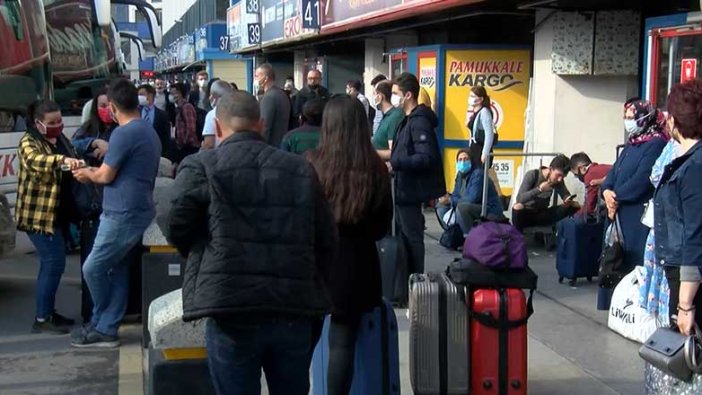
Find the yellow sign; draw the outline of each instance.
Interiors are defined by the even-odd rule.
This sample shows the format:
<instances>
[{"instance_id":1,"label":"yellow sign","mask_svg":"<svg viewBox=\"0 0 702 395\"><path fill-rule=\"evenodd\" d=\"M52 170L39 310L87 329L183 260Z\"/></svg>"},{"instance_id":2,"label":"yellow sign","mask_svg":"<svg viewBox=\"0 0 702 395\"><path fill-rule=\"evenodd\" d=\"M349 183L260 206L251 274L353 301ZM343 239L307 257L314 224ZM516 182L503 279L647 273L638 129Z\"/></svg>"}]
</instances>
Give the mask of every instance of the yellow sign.
<instances>
[{"instance_id":1,"label":"yellow sign","mask_svg":"<svg viewBox=\"0 0 702 395\"><path fill-rule=\"evenodd\" d=\"M464 50L446 50L444 77L444 107L443 134L444 140L463 141L468 145L469 135L467 124L473 112L468 107L468 97L472 86L484 86L491 100L493 117L499 136L499 141L513 141L520 142L524 141L525 116L528 100L531 61L529 50L514 49L478 50L468 49ZM503 185L514 179L517 167L522 163L521 157L495 157L498 166L496 170L500 179L503 195L510 195L513 185ZM445 149L444 155L447 184L453 186L455 174L455 149ZM515 150L501 151L506 153Z\"/></svg>"},{"instance_id":2,"label":"yellow sign","mask_svg":"<svg viewBox=\"0 0 702 395\"><path fill-rule=\"evenodd\" d=\"M431 106L435 111L436 105L436 95L437 73L437 64L436 55L434 54L431 56L420 56L419 61L419 78L420 86L424 88L429 96L431 102Z\"/></svg>"}]
</instances>

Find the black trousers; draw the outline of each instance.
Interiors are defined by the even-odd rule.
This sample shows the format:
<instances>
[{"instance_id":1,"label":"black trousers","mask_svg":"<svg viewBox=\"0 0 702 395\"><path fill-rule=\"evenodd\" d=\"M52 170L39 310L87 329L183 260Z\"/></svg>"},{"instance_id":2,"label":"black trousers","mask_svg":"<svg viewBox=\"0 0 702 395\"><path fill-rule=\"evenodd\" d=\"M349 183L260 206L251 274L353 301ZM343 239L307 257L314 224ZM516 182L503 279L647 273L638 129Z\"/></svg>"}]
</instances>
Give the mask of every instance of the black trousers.
<instances>
[{"instance_id":1,"label":"black trousers","mask_svg":"<svg viewBox=\"0 0 702 395\"><path fill-rule=\"evenodd\" d=\"M329 335L329 360L327 376L327 395L348 395L352 385L354 373L355 347L361 316L345 317L331 315Z\"/></svg>"},{"instance_id":2,"label":"black trousers","mask_svg":"<svg viewBox=\"0 0 702 395\"><path fill-rule=\"evenodd\" d=\"M680 267L666 266L664 268L667 280L668 280L670 293L669 298L669 311L671 316L677 314L679 301L679 293L681 285L680 276ZM697 325L702 327L702 287L697 293L694 300L694 305L696 306L695 317L695 321Z\"/></svg>"},{"instance_id":3,"label":"black trousers","mask_svg":"<svg viewBox=\"0 0 702 395\"><path fill-rule=\"evenodd\" d=\"M421 203L414 204L396 205L396 220L401 247L404 251L407 259L408 274L424 272L425 254L424 240L425 218L422 211L422 207Z\"/></svg>"},{"instance_id":4,"label":"black trousers","mask_svg":"<svg viewBox=\"0 0 702 395\"><path fill-rule=\"evenodd\" d=\"M579 209L575 207L569 207L564 205L554 206L542 210L538 210L529 208L524 208L520 210L512 209L512 222L516 229L521 232L527 227L552 225L565 218L575 214Z\"/></svg>"}]
</instances>

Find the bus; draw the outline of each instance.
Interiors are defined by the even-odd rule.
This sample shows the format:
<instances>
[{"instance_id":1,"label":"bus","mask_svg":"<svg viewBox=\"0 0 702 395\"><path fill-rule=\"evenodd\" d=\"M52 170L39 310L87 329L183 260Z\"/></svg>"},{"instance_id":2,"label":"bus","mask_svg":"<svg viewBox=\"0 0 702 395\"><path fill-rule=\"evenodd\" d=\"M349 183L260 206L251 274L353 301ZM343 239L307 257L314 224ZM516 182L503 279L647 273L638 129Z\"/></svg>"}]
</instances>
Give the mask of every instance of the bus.
<instances>
[{"instance_id":1,"label":"bus","mask_svg":"<svg viewBox=\"0 0 702 395\"><path fill-rule=\"evenodd\" d=\"M161 47L161 28L154 7L141 0L0 0L0 47L2 51L0 58L0 193L4 193L13 205L16 199L17 175L18 168L17 147L26 127L24 116L28 105L38 98L50 98L56 101L62 109L66 133L71 136L79 125L82 108L97 90L105 86L112 79L124 74L126 67L121 48L121 37L111 17L111 4L135 6L148 22L154 47Z\"/></svg>"}]
</instances>

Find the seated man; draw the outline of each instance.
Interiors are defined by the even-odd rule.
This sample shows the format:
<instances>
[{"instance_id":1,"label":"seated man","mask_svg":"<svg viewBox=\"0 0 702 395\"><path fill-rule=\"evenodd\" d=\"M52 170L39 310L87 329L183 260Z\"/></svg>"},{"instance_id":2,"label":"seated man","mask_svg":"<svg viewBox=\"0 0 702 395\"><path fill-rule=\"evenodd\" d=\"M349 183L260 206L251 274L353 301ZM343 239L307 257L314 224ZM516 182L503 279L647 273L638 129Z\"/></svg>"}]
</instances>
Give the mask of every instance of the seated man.
<instances>
[{"instance_id":1,"label":"seated man","mask_svg":"<svg viewBox=\"0 0 702 395\"><path fill-rule=\"evenodd\" d=\"M571 170L578 179L585 184L586 190L586 196L584 208L586 214L596 218L599 214L597 211L597 204L600 193L600 186L604 181L612 166L603 164L593 163L586 153L580 152L571 156L570 163Z\"/></svg>"},{"instance_id":2,"label":"seated man","mask_svg":"<svg viewBox=\"0 0 702 395\"><path fill-rule=\"evenodd\" d=\"M561 220L576 213L580 205L574 200L575 196L570 194L563 181L569 170L570 161L565 155L559 155L552 160L549 167L543 167L526 172L517 196L517 202L512 208L512 223L521 233L526 227L552 225ZM563 200L563 204L558 206L550 207L554 190Z\"/></svg>"},{"instance_id":3,"label":"seated man","mask_svg":"<svg viewBox=\"0 0 702 395\"><path fill-rule=\"evenodd\" d=\"M469 232L476 220L480 219L482 206L484 175L484 169L477 167L473 167L468 151L463 149L458 151L456 162L457 174L453 193L440 198L436 210L443 227L450 225L457 222L465 235ZM502 218L503 216L501 204L494 186L492 182L488 182L487 216L493 218ZM456 215L451 215L455 211Z\"/></svg>"}]
</instances>

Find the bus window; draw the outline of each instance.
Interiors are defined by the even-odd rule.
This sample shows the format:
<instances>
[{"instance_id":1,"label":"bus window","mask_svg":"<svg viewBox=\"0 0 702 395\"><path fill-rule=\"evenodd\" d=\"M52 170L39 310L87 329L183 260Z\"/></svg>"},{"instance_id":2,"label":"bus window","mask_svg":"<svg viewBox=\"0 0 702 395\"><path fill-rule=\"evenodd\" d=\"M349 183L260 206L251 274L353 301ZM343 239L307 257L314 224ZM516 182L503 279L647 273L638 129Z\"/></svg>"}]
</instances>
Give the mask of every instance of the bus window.
<instances>
[{"instance_id":1,"label":"bus window","mask_svg":"<svg viewBox=\"0 0 702 395\"><path fill-rule=\"evenodd\" d=\"M6 133L15 131L15 115L8 111L0 111L0 133Z\"/></svg>"},{"instance_id":2,"label":"bus window","mask_svg":"<svg viewBox=\"0 0 702 395\"><path fill-rule=\"evenodd\" d=\"M20 7L19 0L0 0L0 13L5 21L5 24L10 27L14 34L16 40L20 41L24 39L24 32L22 24L22 16L20 12Z\"/></svg>"}]
</instances>

